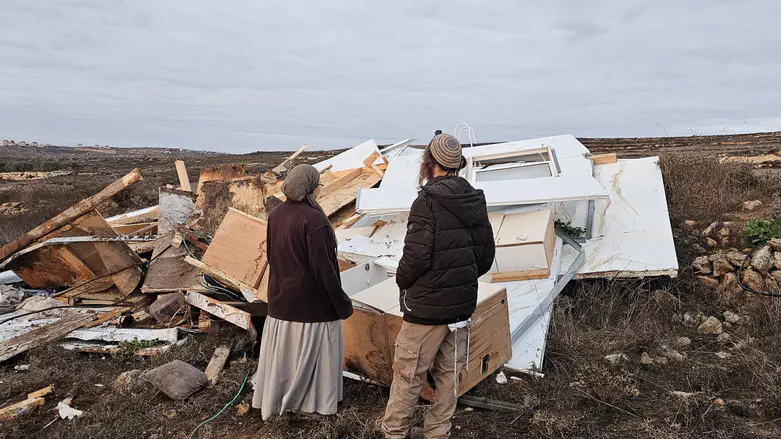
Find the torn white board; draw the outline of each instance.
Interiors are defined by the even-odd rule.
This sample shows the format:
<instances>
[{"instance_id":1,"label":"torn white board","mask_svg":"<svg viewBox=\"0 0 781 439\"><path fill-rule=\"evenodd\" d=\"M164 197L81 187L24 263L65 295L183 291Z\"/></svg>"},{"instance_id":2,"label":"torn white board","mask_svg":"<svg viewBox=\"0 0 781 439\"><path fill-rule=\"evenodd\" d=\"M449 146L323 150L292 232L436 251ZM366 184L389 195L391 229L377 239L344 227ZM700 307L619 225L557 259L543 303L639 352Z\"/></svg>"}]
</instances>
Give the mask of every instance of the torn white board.
<instances>
[{"instance_id":1,"label":"torn white board","mask_svg":"<svg viewBox=\"0 0 781 439\"><path fill-rule=\"evenodd\" d=\"M370 261L369 263L361 264L340 273L342 288L349 297L384 281L389 277L387 269Z\"/></svg>"},{"instance_id":2,"label":"torn white board","mask_svg":"<svg viewBox=\"0 0 781 439\"><path fill-rule=\"evenodd\" d=\"M122 328L112 327L96 327L98 328L82 329L73 331L66 336L66 338L88 341L124 342L145 341L158 341L170 343L176 343L178 339L178 328L154 329Z\"/></svg>"},{"instance_id":3,"label":"torn white board","mask_svg":"<svg viewBox=\"0 0 781 439\"><path fill-rule=\"evenodd\" d=\"M367 237L358 235L345 240L339 244L338 249L339 255L344 259L352 262L361 263L365 261L367 257L373 259L384 256L390 256L400 258L403 250L404 238L406 235L408 213L402 213L387 218L387 224L379 228L371 237Z\"/></svg>"},{"instance_id":4,"label":"torn white board","mask_svg":"<svg viewBox=\"0 0 781 439\"><path fill-rule=\"evenodd\" d=\"M561 176L555 177L515 180L475 182L474 187L485 192L487 206L503 206L545 203L608 198L608 193L594 178L583 176ZM394 187L360 190L356 203L356 212L370 214L387 214L397 212L408 212L417 195L417 189L410 187L399 187Z\"/></svg>"},{"instance_id":5,"label":"torn white board","mask_svg":"<svg viewBox=\"0 0 781 439\"><path fill-rule=\"evenodd\" d=\"M331 158L312 165L320 171L325 170L330 164L332 172L336 172L350 169L361 168L365 166L363 162L376 152L378 157L373 164L377 165L381 163L384 163L377 145L374 140L369 140L354 147Z\"/></svg>"},{"instance_id":6,"label":"torn white board","mask_svg":"<svg viewBox=\"0 0 781 439\"><path fill-rule=\"evenodd\" d=\"M547 341L547 337L551 321L552 313L552 307L549 308L543 312L541 317L537 318L527 331L513 345L513 360L505 366L510 369L519 370L541 370L543 366L544 357Z\"/></svg>"},{"instance_id":7,"label":"torn white board","mask_svg":"<svg viewBox=\"0 0 781 439\"><path fill-rule=\"evenodd\" d=\"M396 143L382 149L381 152L387 159L391 159L405 153L408 146L417 139L413 138L409 138L402 141Z\"/></svg>"},{"instance_id":8,"label":"torn white board","mask_svg":"<svg viewBox=\"0 0 781 439\"><path fill-rule=\"evenodd\" d=\"M32 320L26 321L20 318L21 319L16 319L0 324L0 342L6 341L40 327L47 326L55 323L61 319L57 318L49 318ZM3 321L25 313L27 311L16 311L18 312L0 315L0 321Z\"/></svg>"},{"instance_id":9,"label":"torn white board","mask_svg":"<svg viewBox=\"0 0 781 439\"><path fill-rule=\"evenodd\" d=\"M586 241L583 247L587 253L585 261L574 278L599 277L618 277L677 276L678 264L661 173L657 156L639 159L619 160L615 163L597 166L595 170L595 177L610 193L609 200L597 201L592 226L593 238ZM575 252L566 248L563 265L574 259Z\"/></svg>"},{"instance_id":10,"label":"torn white board","mask_svg":"<svg viewBox=\"0 0 781 439\"><path fill-rule=\"evenodd\" d=\"M418 185L419 172L423 150L415 150L416 154L405 155L393 158L389 163L386 169L381 183L379 187L382 188L387 187L400 188L404 187L409 188L416 188Z\"/></svg>"}]
</instances>

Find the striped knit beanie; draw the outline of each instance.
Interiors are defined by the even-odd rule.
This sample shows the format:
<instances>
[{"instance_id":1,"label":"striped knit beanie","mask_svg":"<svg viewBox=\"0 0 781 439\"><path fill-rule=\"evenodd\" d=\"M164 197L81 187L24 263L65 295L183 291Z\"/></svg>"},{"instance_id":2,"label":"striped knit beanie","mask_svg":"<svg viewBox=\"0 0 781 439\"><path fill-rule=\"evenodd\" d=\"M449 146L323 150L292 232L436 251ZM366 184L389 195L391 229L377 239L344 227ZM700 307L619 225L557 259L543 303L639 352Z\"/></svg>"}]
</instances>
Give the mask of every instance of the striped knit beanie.
<instances>
[{"instance_id":1,"label":"striped knit beanie","mask_svg":"<svg viewBox=\"0 0 781 439\"><path fill-rule=\"evenodd\" d=\"M430 142L428 147L433 157L442 167L450 169L462 169L465 161L462 155L462 148L460 142L454 136L447 134L437 134Z\"/></svg>"}]
</instances>

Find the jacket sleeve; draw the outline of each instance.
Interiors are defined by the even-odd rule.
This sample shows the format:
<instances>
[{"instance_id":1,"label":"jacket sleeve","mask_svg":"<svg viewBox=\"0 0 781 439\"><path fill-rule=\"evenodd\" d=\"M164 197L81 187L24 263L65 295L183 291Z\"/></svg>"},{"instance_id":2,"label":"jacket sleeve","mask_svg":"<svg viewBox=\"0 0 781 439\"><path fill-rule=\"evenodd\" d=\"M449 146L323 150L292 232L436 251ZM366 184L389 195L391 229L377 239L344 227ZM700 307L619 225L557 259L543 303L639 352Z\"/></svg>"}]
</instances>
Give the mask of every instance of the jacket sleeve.
<instances>
[{"instance_id":1,"label":"jacket sleeve","mask_svg":"<svg viewBox=\"0 0 781 439\"><path fill-rule=\"evenodd\" d=\"M349 317L353 312L352 302L342 288L338 268L338 263L335 248L337 247L332 234L328 227L330 226L321 226L308 236L308 247L310 266L315 280L320 286L329 296L340 319L343 320Z\"/></svg>"},{"instance_id":2,"label":"jacket sleeve","mask_svg":"<svg viewBox=\"0 0 781 439\"><path fill-rule=\"evenodd\" d=\"M486 214L485 221L485 239L483 247L482 256L478 261L478 276L482 276L490 270L493 264L495 256L495 243L493 237L493 232L491 224Z\"/></svg>"},{"instance_id":3,"label":"jacket sleeve","mask_svg":"<svg viewBox=\"0 0 781 439\"><path fill-rule=\"evenodd\" d=\"M434 216L432 211L425 201L424 196L420 195L413 203L411 207L404 244L403 255L399 263L396 275L396 282L400 289L405 290L413 286L422 275L429 269L434 241Z\"/></svg>"}]
</instances>

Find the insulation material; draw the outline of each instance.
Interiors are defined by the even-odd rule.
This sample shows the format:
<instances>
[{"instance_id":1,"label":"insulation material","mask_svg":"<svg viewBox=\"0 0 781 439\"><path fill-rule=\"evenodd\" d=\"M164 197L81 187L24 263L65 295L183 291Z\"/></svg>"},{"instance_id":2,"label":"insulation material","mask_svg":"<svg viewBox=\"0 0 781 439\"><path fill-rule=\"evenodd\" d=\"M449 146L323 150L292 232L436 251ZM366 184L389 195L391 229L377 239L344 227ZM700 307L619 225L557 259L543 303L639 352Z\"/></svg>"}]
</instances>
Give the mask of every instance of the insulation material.
<instances>
[{"instance_id":1,"label":"insulation material","mask_svg":"<svg viewBox=\"0 0 781 439\"><path fill-rule=\"evenodd\" d=\"M159 208L158 235L162 236L170 234L174 232L177 225L185 224L193 212L196 196L191 192L161 187L159 190Z\"/></svg>"}]
</instances>

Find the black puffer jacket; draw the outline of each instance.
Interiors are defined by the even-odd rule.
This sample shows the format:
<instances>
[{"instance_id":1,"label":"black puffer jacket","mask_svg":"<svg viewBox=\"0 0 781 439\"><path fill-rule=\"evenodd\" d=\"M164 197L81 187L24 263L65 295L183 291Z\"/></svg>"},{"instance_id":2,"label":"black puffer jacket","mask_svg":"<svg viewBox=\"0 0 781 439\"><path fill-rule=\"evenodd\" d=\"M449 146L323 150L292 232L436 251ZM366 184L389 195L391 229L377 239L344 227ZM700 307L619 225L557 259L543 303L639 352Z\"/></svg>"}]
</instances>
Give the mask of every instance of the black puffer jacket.
<instances>
[{"instance_id":1,"label":"black puffer jacket","mask_svg":"<svg viewBox=\"0 0 781 439\"><path fill-rule=\"evenodd\" d=\"M488 218L485 198L482 190L476 190L463 178L452 176L434 178L423 187L411 208L403 255L400 261L396 276L397 283L401 290L400 305L405 321L429 325L449 324L468 319L476 309L478 278L488 272L493 263L495 252L492 230Z\"/></svg>"}]
</instances>

